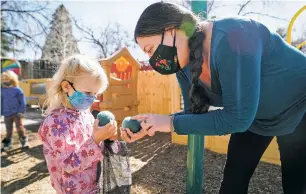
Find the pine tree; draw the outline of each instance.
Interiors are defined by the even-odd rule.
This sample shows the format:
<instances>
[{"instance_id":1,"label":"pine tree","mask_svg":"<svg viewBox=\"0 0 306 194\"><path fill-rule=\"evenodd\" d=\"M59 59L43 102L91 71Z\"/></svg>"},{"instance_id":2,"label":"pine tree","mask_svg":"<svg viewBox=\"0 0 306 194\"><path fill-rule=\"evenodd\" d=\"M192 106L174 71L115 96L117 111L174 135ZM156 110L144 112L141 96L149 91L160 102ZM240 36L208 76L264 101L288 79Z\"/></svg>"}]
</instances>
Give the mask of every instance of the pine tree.
<instances>
[{"instance_id":1,"label":"pine tree","mask_svg":"<svg viewBox=\"0 0 306 194\"><path fill-rule=\"evenodd\" d=\"M2 57L6 57L8 53L13 52L14 48L13 50L13 39L12 37L7 35L6 33L2 33L2 31L7 28L7 26L5 21L4 19L3 21L1 17L1 54Z\"/></svg>"},{"instance_id":2,"label":"pine tree","mask_svg":"<svg viewBox=\"0 0 306 194\"><path fill-rule=\"evenodd\" d=\"M78 49L76 40L73 35L72 28L72 24L71 20L69 16L69 13L64 6L65 5L60 5L56 10L54 14L53 15L53 19L51 23L51 28L49 34L47 35L45 44L43 48L42 55L41 59L46 60L50 60L54 62L59 63L65 58L73 54L77 54L79 53L79 49Z\"/></svg>"}]
</instances>

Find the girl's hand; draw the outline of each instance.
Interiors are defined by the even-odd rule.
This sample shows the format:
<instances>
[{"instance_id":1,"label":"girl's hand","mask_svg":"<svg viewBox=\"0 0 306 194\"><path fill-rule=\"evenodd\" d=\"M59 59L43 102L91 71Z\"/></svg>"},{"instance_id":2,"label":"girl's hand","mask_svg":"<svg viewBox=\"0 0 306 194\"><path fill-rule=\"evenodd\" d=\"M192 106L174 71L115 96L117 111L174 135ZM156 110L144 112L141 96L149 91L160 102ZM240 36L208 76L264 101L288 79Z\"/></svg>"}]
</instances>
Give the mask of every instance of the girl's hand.
<instances>
[{"instance_id":1,"label":"girl's hand","mask_svg":"<svg viewBox=\"0 0 306 194\"><path fill-rule=\"evenodd\" d=\"M115 135L109 138L109 140L115 141L119 140L117 132Z\"/></svg>"},{"instance_id":2,"label":"girl's hand","mask_svg":"<svg viewBox=\"0 0 306 194\"><path fill-rule=\"evenodd\" d=\"M149 136L154 136L157 131L162 132L171 132L172 123L171 116L154 114L143 114L141 115L137 115L132 117L131 119L138 120L139 122L143 122L141 124L141 126L145 126L145 128L149 131L147 131Z\"/></svg>"},{"instance_id":3,"label":"girl's hand","mask_svg":"<svg viewBox=\"0 0 306 194\"><path fill-rule=\"evenodd\" d=\"M22 113L17 113L17 117L20 118L24 118L24 114Z\"/></svg>"},{"instance_id":4,"label":"girl's hand","mask_svg":"<svg viewBox=\"0 0 306 194\"><path fill-rule=\"evenodd\" d=\"M100 127L101 126L98 126L99 121L100 120L96 119L93 128L93 133L92 137L96 144L98 144L102 141L106 140L107 139L114 138L114 136L117 136L117 125L116 121L112 121L104 126Z\"/></svg>"}]
</instances>

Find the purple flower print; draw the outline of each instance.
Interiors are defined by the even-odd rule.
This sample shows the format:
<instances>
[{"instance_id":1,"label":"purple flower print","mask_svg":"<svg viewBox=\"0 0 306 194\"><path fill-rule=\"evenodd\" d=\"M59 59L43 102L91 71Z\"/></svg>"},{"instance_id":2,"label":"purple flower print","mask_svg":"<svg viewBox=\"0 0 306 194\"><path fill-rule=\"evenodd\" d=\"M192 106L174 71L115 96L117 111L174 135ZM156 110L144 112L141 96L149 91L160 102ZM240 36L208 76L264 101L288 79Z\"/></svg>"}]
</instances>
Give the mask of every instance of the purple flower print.
<instances>
[{"instance_id":1,"label":"purple flower print","mask_svg":"<svg viewBox=\"0 0 306 194\"><path fill-rule=\"evenodd\" d=\"M81 162L79 158L76 153L72 152L69 157L64 160L63 162L68 165L69 163L72 167L76 167L79 166Z\"/></svg>"},{"instance_id":2,"label":"purple flower print","mask_svg":"<svg viewBox=\"0 0 306 194\"><path fill-rule=\"evenodd\" d=\"M67 182L69 181L65 181L64 186L64 190L65 194L73 194L76 189L76 184L72 183L74 182L72 181Z\"/></svg>"},{"instance_id":3,"label":"purple flower print","mask_svg":"<svg viewBox=\"0 0 306 194\"><path fill-rule=\"evenodd\" d=\"M79 114L80 113L74 112L67 112L67 116L68 114L69 118L72 118L77 119Z\"/></svg>"},{"instance_id":4,"label":"purple flower print","mask_svg":"<svg viewBox=\"0 0 306 194\"><path fill-rule=\"evenodd\" d=\"M66 121L68 125L72 124L73 122L73 120L68 118L66 118Z\"/></svg>"},{"instance_id":5,"label":"purple flower print","mask_svg":"<svg viewBox=\"0 0 306 194\"><path fill-rule=\"evenodd\" d=\"M63 120L55 119L54 120L54 124L51 126L53 135L56 136L60 136L61 134L65 134L63 133L67 130L67 126L66 122L65 124Z\"/></svg>"}]
</instances>

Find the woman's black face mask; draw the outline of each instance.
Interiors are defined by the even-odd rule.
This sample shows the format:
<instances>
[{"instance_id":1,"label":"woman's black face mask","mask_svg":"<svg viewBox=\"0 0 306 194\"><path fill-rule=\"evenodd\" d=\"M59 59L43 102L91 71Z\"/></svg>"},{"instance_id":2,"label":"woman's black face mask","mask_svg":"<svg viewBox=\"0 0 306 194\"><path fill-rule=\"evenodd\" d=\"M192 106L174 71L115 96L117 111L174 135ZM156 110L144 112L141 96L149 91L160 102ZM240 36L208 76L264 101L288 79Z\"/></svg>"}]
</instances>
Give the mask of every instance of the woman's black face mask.
<instances>
[{"instance_id":1,"label":"woman's black face mask","mask_svg":"<svg viewBox=\"0 0 306 194\"><path fill-rule=\"evenodd\" d=\"M176 33L174 37L173 44L172 48L171 46L169 46L163 45L164 33L163 31L161 43L155 51L152 56L149 60L149 62L153 69L161 74L166 75L172 74L177 72L180 70L180 66L178 61L177 52L177 48L175 47L176 35Z\"/></svg>"}]
</instances>

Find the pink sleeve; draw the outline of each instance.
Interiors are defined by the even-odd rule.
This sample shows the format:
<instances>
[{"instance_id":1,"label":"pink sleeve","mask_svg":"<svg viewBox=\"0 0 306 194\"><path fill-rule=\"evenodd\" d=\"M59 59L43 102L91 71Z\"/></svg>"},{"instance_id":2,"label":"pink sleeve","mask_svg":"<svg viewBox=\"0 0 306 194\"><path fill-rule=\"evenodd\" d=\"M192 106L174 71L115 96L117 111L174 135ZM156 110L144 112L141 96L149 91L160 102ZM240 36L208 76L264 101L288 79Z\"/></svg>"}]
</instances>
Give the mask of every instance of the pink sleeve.
<instances>
[{"instance_id":1,"label":"pink sleeve","mask_svg":"<svg viewBox=\"0 0 306 194\"><path fill-rule=\"evenodd\" d=\"M45 136L45 141L49 146L51 150L48 152L51 154L45 154L46 160L55 160L58 165L67 172L70 173L83 170L91 166L102 158L102 148L95 143L92 138L90 133L90 137L87 136L87 134L83 134L84 129L76 123L78 122L70 123L66 122L66 118L64 116L56 118L48 117L41 126L40 135L43 141ZM42 138L41 130L45 131Z\"/></svg>"}]
</instances>

